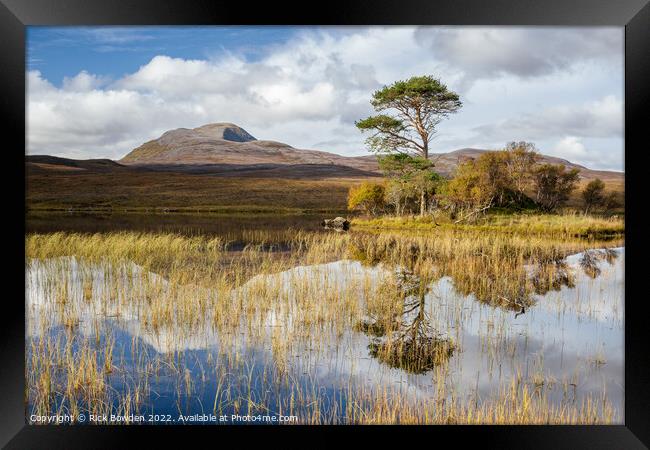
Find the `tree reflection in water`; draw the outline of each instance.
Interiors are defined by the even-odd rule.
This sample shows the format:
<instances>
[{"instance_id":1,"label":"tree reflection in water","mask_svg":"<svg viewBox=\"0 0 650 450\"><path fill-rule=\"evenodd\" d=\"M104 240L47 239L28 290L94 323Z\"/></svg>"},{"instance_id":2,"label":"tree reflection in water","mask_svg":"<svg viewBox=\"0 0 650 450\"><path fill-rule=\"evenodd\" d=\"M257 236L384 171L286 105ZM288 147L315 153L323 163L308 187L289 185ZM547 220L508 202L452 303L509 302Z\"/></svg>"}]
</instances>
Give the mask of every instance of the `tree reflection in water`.
<instances>
[{"instance_id":1,"label":"tree reflection in water","mask_svg":"<svg viewBox=\"0 0 650 450\"><path fill-rule=\"evenodd\" d=\"M553 261L536 264L532 270L531 278L534 293L540 295L544 295L551 291L558 291L564 286L571 288L575 287L575 277L571 269L563 257Z\"/></svg>"},{"instance_id":2,"label":"tree reflection in water","mask_svg":"<svg viewBox=\"0 0 650 450\"><path fill-rule=\"evenodd\" d=\"M582 255L580 261L580 265L586 275L593 279L599 276L601 272L600 262L604 260L611 266L618 256L619 256L617 251L613 249L603 249L601 250L586 250Z\"/></svg>"},{"instance_id":3,"label":"tree reflection in water","mask_svg":"<svg viewBox=\"0 0 650 450\"><path fill-rule=\"evenodd\" d=\"M379 307L368 305L366 319L358 322L355 329L372 337L369 346L370 355L391 366L415 373L424 373L447 361L456 349L450 340L443 337L431 326L431 320L425 307L427 294L430 290L433 280L430 274L424 277L418 274L427 271L419 270L417 275L412 269L398 268L396 272L396 280L386 294ZM563 255L552 259L533 261L525 268L523 262L498 264L491 264L486 261L466 261L466 265L447 265L446 270L438 272L438 276L448 275L453 281L454 290L462 295L473 295L476 300L496 307L509 309L515 312L515 319L536 303L535 295L544 295L551 291L559 291L565 286L569 288L575 287L575 272ZM578 263L588 277L595 278L601 274L600 261L606 261L611 265L619 255L614 249L586 250ZM364 251L361 260L366 264L375 265L382 259L376 256L369 259ZM408 267L417 267L414 257Z\"/></svg>"},{"instance_id":4,"label":"tree reflection in water","mask_svg":"<svg viewBox=\"0 0 650 450\"><path fill-rule=\"evenodd\" d=\"M412 373L422 374L447 361L456 348L451 341L440 336L431 325L429 315L426 310L426 295L430 288L431 280L424 280L409 270L399 269L396 273L397 277L396 292L399 302L398 307L392 311L388 308L382 309L379 313L369 314L370 319L363 321L357 325L357 329L373 337L368 347L371 356L392 367L402 369Z\"/></svg>"}]
</instances>

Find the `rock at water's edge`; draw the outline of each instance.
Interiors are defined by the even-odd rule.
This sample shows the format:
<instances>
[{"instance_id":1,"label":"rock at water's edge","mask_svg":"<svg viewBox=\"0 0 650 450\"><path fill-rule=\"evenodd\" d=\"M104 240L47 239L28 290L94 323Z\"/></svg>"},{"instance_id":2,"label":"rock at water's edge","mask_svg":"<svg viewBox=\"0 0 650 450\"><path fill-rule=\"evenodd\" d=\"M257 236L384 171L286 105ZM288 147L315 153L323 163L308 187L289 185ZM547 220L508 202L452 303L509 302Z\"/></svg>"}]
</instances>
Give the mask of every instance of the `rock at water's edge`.
<instances>
[{"instance_id":1,"label":"rock at water's edge","mask_svg":"<svg viewBox=\"0 0 650 450\"><path fill-rule=\"evenodd\" d=\"M337 217L334 219L324 219L321 223L322 227L341 230L348 230L349 228L350 222L346 219L342 217Z\"/></svg>"}]
</instances>

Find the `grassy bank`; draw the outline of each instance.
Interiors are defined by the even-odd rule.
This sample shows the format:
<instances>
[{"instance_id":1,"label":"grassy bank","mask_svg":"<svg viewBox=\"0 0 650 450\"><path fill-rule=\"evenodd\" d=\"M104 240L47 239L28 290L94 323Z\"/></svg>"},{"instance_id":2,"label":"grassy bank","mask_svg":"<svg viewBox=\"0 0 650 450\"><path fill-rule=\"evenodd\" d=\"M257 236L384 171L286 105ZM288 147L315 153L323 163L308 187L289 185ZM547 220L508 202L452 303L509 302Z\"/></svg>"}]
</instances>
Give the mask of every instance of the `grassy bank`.
<instances>
[{"instance_id":1,"label":"grassy bank","mask_svg":"<svg viewBox=\"0 0 650 450\"><path fill-rule=\"evenodd\" d=\"M604 239L618 237L623 237L625 228L624 221L621 217L604 218L577 214L554 215L548 214L519 214L517 215L490 215L481 219L474 224L455 224L448 220L437 220L429 216L423 217L383 217L367 219L361 218L353 218L352 225L357 229L380 230L427 231L441 232L456 231L464 231L480 233L497 233L536 236Z\"/></svg>"}]
</instances>

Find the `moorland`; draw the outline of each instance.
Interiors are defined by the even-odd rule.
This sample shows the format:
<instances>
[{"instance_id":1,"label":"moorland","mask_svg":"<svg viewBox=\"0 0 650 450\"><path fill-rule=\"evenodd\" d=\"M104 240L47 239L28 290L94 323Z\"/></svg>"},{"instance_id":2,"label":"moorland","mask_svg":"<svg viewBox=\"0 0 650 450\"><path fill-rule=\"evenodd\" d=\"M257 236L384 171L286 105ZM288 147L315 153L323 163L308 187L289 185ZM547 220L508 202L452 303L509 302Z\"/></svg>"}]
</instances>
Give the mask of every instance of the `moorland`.
<instances>
[{"instance_id":1,"label":"moorland","mask_svg":"<svg viewBox=\"0 0 650 450\"><path fill-rule=\"evenodd\" d=\"M497 150L461 149L439 154L428 150L438 114L449 115L462 106L458 96L432 77L415 77L375 92L372 104L380 113L393 103L399 112L406 97L420 113L389 117L382 113L356 122L374 155L348 157L257 139L235 124L223 123L172 130L134 149L119 160L76 160L44 155L26 155L27 233L25 239L27 338L26 404L29 415L68 414L122 415L128 425L139 415L154 417L153 422L182 423L197 413L228 417L225 423L242 423L240 417L261 415L288 418L290 423L581 424L622 423L624 407L624 173L594 170L541 153L531 142L512 142ZM341 214L351 221L350 230L321 228L321 219ZM420 123L406 124L409 117L425 118Z\"/></svg>"}]
</instances>

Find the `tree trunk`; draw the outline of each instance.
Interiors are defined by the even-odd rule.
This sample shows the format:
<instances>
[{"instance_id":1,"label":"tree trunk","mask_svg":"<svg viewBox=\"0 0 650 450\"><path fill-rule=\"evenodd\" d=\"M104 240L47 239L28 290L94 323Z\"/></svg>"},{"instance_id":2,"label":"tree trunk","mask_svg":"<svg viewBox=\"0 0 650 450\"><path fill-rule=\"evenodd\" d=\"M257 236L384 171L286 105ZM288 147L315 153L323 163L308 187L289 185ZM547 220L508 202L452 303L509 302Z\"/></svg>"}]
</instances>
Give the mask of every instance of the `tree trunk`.
<instances>
[{"instance_id":1,"label":"tree trunk","mask_svg":"<svg viewBox=\"0 0 650 450\"><path fill-rule=\"evenodd\" d=\"M426 205L425 196L425 192L423 189L420 194L420 215L422 218L425 214Z\"/></svg>"}]
</instances>

